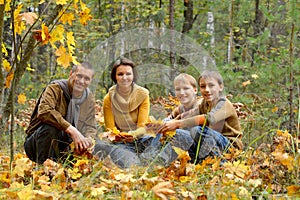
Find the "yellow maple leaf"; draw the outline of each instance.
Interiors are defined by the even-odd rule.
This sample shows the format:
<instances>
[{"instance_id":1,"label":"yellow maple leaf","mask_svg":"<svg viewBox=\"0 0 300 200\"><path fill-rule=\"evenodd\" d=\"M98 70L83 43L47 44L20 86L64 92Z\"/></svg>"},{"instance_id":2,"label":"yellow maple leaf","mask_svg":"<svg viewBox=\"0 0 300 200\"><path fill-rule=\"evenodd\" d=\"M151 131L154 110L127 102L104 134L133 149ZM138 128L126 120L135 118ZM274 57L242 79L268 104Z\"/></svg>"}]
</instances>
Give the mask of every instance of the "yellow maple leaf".
<instances>
[{"instance_id":1,"label":"yellow maple leaf","mask_svg":"<svg viewBox=\"0 0 300 200\"><path fill-rule=\"evenodd\" d=\"M244 82L243 81L242 86L245 87L250 84L251 84L251 81L249 80Z\"/></svg>"},{"instance_id":2,"label":"yellow maple leaf","mask_svg":"<svg viewBox=\"0 0 300 200\"><path fill-rule=\"evenodd\" d=\"M11 70L11 66L9 62L5 59L3 59L3 66L6 72L9 72Z\"/></svg>"},{"instance_id":3,"label":"yellow maple leaf","mask_svg":"<svg viewBox=\"0 0 300 200\"><path fill-rule=\"evenodd\" d=\"M96 197L100 195L103 195L105 192L106 191L109 189L104 186L102 186L98 188L92 187L91 190L91 196Z\"/></svg>"},{"instance_id":4,"label":"yellow maple leaf","mask_svg":"<svg viewBox=\"0 0 300 200\"><path fill-rule=\"evenodd\" d=\"M3 5L4 4L4 0L0 0L0 5Z\"/></svg>"},{"instance_id":5,"label":"yellow maple leaf","mask_svg":"<svg viewBox=\"0 0 300 200\"><path fill-rule=\"evenodd\" d=\"M62 42L63 43L64 38L64 34L63 36L65 29L64 31L64 27L61 25L57 25L53 30L50 35L50 40L49 40L51 45L54 47L55 47L54 43L58 41Z\"/></svg>"},{"instance_id":6,"label":"yellow maple leaf","mask_svg":"<svg viewBox=\"0 0 300 200\"><path fill-rule=\"evenodd\" d=\"M61 17L61 18L58 20L64 24L68 24L67 23L71 26L73 21L75 18L73 13L60 13Z\"/></svg>"},{"instance_id":7,"label":"yellow maple leaf","mask_svg":"<svg viewBox=\"0 0 300 200\"><path fill-rule=\"evenodd\" d=\"M16 33L20 35L22 34L22 30L23 32L26 28L25 24L22 20L22 16L20 14L21 10L23 6L22 4L19 4L17 8L14 13L14 28Z\"/></svg>"},{"instance_id":8,"label":"yellow maple leaf","mask_svg":"<svg viewBox=\"0 0 300 200\"><path fill-rule=\"evenodd\" d=\"M61 56L65 54L66 54L66 50L64 46L62 45L55 51L55 55L57 56Z\"/></svg>"},{"instance_id":9,"label":"yellow maple leaf","mask_svg":"<svg viewBox=\"0 0 300 200\"><path fill-rule=\"evenodd\" d=\"M56 4L59 5L63 5L67 4L67 0L56 0Z\"/></svg>"},{"instance_id":10,"label":"yellow maple leaf","mask_svg":"<svg viewBox=\"0 0 300 200\"><path fill-rule=\"evenodd\" d=\"M11 72L6 76L5 84L5 88L9 88L12 80L13 80L14 74L15 73Z\"/></svg>"},{"instance_id":11,"label":"yellow maple leaf","mask_svg":"<svg viewBox=\"0 0 300 200\"><path fill-rule=\"evenodd\" d=\"M30 158L22 158L15 161L16 165L13 171L13 172L14 175L18 175L20 177L24 177L26 171L30 171L32 168L30 163L32 162L28 159Z\"/></svg>"},{"instance_id":12,"label":"yellow maple leaf","mask_svg":"<svg viewBox=\"0 0 300 200\"><path fill-rule=\"evenodd\" d=\"M255 79L257 79L259 76L256 74L252 74L251 77Z\"/></svg>"},{"instance_id":13,"label":"yellow maple leaf","mask_svg":"<svg viewBox=\"0 0 300 200\"><path fill-rule=\"evenodd\" d=\"M76 180L80 178L82 175L79 170L80 169L76 168L70 169L69 167L68 172L72 179Z\"/></svg>"},{"instance_id":14,"label":"yellow maple leaf","mask_svg":"<svg viewBox=\"0 0 300 200\"><path fill-rule=\"evenodd\" d=\"M10 4L11 6L11 0L6 0L5 11L7 11L7 12L11 10Z\"/></svg>"},{"instance_id":15,"label":"yellow maple leaf","mask_svg":"<svg viewBox=\"0 0 300 200\"><path fill-rule=\"evenodd\" d=\"M3 52L5 56L8 56L8 52L6 48L4 43L2 43L2 54Z\"/></svg>"},{"instance_id":16,"label":"yellow maple leaf","mask_svg":"<svg viewBox=\"0 0 300 200\"><path fill-rule=\"evenodd\" d=\"M87 25L87 21L92 19L92 16L90 14L90 9L87 8L85 9L79 13L80 19L80 23L83 25Z\"/></svg>"},{"instance_id":17,"label":"yellow maple leaf","mask_svg":"<svg viewBox=\"0 0 300 200\"><path fill-rule=\"evenodd\" d=\"M23 104L24 105L26 101L26 95L23 93L22 93L18 95L18 102L19 104Z\"/></svg>"},{"instance_id":18,"label":"yellow maple leaf","mask_svg":"<svg viewBox=\"0 0 300 200\"><path fill-rule=\"evenodd\" d=\"M172 145L173 150L177 153L179 159L180 158L181 158L187 155L187 152L183 150L180 148L173 146Z\"/></svg>"},{"instance_id":19,"label":"yellow maple leaf","mask_svg":"<svg viewBox=\"0 0 300 200\"><path fill-rule=\"evenodd\" d=\"M274 113L278 111L278 107L276 106L271 110L272 112L273 113Z\"/></svg>"},{"instance_id":20,"label":"yellow maple leaf","mask_svg":"<svg viewBox=\"0 0 300 200\"><path fill-rule=\"evenodd\" d=\"M42 31L41 35L42 39L42 44L47 44L49 41L51 37L49 33L48 27L44 24L42 24Z\"/></svg>"},{"instance_id":21,"label":"yellow maple leaf","mask_svg":"<svg viewBox=\"0 0 300 200\"><path fill-rule=\"evenodd\" d=\"M288 195L292 196L293 195L300 195L300 186L298 185L292 185L287 187Z\"/></svg>"},{"instance_id":22,"label":"yellow maple leaf","mask_svg":"<svg viewBox=\"0 0 300 200\"><path fill-rule=\"evenodd\" d=\"M75 39L73 35L73 32L68 32L67 35L66 39L67 37L67 43L68 49L70 53L74 53L74 49L76 48L74 48L76 45Z\"/></svg>"},{"instance_id":23,"label":"yellow maple leaf","mask_svg":"<svg viewBox=\"0 0 300 200\"><path fill-rule=\"evenodd\" d=\"M292 170L293 168L293 159L294 161L293 157L291 157L288 153L284 153L277 151L271 153L275 158L276 159L280 161L282 165L286 166L289 169L287 170Z\"/></svg>"},{"instance_id":24,"label":"yellow maple leaf","mask_svg":"<svg viewBox=\"0 0 300 200\"><path fill-rule=\"evenodd\" d=\"M89 161L87 160L77 160L74 166L77 167L81 166L82 165L88 164Z\"/></svg>"},{"instance_id":25,"label":"yellow maple leaf","mask_svg":"<svg viewBox=\"0 0 300 200\"><path fill-rule=\"evenodd\" d=\"M57 58L57 63L66 69L67 68L69 67L71 62L72 62L72 56L70 54L66 53L64 54L63 54Z\"/></svg>"}]
</instances>

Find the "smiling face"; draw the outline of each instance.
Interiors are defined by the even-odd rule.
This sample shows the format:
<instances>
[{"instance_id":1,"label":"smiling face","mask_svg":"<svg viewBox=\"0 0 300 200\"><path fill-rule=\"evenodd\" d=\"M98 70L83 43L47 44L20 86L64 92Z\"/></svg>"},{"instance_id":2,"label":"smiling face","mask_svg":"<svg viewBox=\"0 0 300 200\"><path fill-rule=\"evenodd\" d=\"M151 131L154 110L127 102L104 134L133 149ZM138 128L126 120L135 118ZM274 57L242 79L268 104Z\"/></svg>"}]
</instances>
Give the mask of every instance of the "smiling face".
<instances>
[{"instance_id":1,"label":"smiling face","mask_svg":"<svg viewBox=\"0 0 300 200\"><path fill-rule=\"evenodd\" d=\"M189 107L194 103L192 102L196 99L197 89L197 88L191 85L191 83L187 80L183 78L179 79L174 81L175 94L176 96L183 106L188 107Z\"/></svg>"},{"instance_id":2,"label":"smiling face","mask_svg":"<svg viewBox=\"0 0 300 200\"><path fill-rule=\"evenodd\" d=\"M186 105L187 105L192 102L195 98L197 96L195 96L197 92L197 88L195 88L187 82L185 81L176 81L174 84L175 88L175 92L176 96L181 103L181 104Z\"/></svg>"},{"instance_id":3,"label":"smiling face","mask_svg":"<svg viewBox=\"0 0 300 200\"><path fill-rule=\"evenodd\" d=\"M212 77L208 77L204 78L203 77L199 79L199 81L200 91L203 97L208 103L209 105L213 107L217 102L218 101L223 90L223 85L219 84L217 80Z\"/></svg>"},{"instance_id":4,"label":"smiling face","mask_svg":"<svg viewBox=\"0 0 300 200\"><path fill-rule=\"evenodd\" d=\"M133 70L131 66L129 65L120 65L116 70L116 79L117 83L121 90L122 89L126 89L131 87L134 77Z\"/></svg>"},{"instance_id":5,"label":"smiling face","mask_svg":"<svg viewBox=\"0 0 300 200\"><path fill-rule=\"evenodd\" d=\"M73 87L73 95L76 97L80 97L85 89L91 84L93 78L94 72L92 69L88 69L79 65L75 71L70 73L70 81Z\"/></svg>"}]
</instances>

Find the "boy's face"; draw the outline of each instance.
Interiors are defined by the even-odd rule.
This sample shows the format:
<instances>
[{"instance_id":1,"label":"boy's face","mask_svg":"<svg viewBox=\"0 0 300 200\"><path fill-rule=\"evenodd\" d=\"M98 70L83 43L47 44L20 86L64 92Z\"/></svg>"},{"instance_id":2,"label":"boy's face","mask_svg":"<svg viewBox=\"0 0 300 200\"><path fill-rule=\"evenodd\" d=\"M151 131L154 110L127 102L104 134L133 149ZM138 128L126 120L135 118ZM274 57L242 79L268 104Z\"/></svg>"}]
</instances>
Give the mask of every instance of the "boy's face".
<instances>
[{"instance_id":1,"label":"boy's face","mask_svg":"<svg viewBox=\"0 0 300 200\"><path fill-rule=\"evenodd\" d=\"M182 80L179 80L174 82L175 94L178 99L181 103L182 104L187 106L188 105L192 103L196 99L197 89L198 88L193 87L191 84L186 81Z\"/></svg>"},{"instance_id":2,"label":"boy's face","mask_svg":"<svg viewBox=\"0 0 300 200\"><path fill-rule=\"evenodd\" d=\"M71 72L70 78L72 86L73 86L73 95L76 97L80 97L85 89L91 84L93 78L94 72L93 70L85 68L81 66L78 66L75 72Z\"/></svg>"},{"instance_id":3,"label":"boy's face","mask_svg":"<svg viewBox=\"0 0 300 200\"><path fill-rule=\"evenodd\" d=\"M212 106L216 104L220 97L220 92L224 91L223 90L223 85L221 85L213 78L201 78L199 81L200 91L204 99Z\"/></svg>"}]
</instances>

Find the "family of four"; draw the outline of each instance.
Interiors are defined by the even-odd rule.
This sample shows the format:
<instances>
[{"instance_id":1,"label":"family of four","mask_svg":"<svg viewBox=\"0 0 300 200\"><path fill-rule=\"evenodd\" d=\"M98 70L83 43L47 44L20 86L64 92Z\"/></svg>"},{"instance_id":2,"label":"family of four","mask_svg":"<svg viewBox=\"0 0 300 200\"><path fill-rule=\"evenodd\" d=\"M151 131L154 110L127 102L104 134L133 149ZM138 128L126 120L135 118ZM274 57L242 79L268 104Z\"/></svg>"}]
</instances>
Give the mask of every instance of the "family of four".
<instances>
[{"instance_id":1,"label":"family of four","mask_svg":"<svg viewBox=\"0 0 300 200\"><path fill-rule=\"evenodd\" d=\"M179 74L174 80L174 86L175 94L180 103L156 130L156 137L145 135L138 137L132 142L123 142L113 143L97 138L97 133L94 108L95 104L94 96L89 90L95 71L89 63L85 62L73 67L68 79L51 81L46 87L39 98L32 114L30 124L26 131L27 135L24 145L27 156L33 161L40 164L49 159L59 162L64 162L70 158L70 145L73 141L75 147L74 152L85 152L92 144L91 138L97 139L93 154L100 159L109 156L115 164L122 168L126 168L134 166L145 166L151 163L155 163L166 166L170 165L178 156L173 147L177 147L189 152L192 162L198 163L209 156L221 156L222 152L231 147L242 149L243 145L241 140L242 136L239 120L232 103L223 95L224 85L221 75L216 71L205 71L200 75L198 82L190 75L183 73ZM111 78L115 85L110 88L103 101L103 107L105 128L110 130L117 129L124 132L129 132L145 126L149 121L150 105L149 91L135 83L138 76L135 64L127 58L120 58L114 64L111 71ZM161 143L160 139L167 131L176 131L175 135L167 142ZM197 85L199 85L201 97L197 97L198 89Z\"/></svg>"}]
</instances>

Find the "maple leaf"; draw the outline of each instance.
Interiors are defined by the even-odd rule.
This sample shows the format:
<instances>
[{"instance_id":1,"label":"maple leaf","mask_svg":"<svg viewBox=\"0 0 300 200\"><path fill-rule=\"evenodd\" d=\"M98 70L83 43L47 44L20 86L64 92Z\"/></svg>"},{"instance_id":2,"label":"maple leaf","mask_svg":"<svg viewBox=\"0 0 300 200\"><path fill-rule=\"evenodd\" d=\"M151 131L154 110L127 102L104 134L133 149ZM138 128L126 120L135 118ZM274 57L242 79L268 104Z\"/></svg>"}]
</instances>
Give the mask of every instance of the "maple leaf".
<instances>
[{"instance_id":1,"label":"maple leaf","mask_svg":"<svg viewBox=\"0 0 300 200\"><path fill-rule=\"evenodd\" d=\"M9 88L12 80L13 80L14 74L12 71L6 76L5 84L5 88Z\"/></svg>"},{"instance_id":2,"label":"maple leaf","mask_svg":"<svg viewBox=\"0 0 300 200\"><path fill-rule=\"evenodd\" d=\"M13 175L14 174L20 177L24 177L26 171L30 171L32 167L31 164L33 163L28 159L30 158L22 158L15 161L16 165L13 171Z\"/></svg>"},{"instance_id":3,"label":"maple leaf","mask_svg":"<svg viewBox=\"0 0 300 200\"><path fill-rule=\"evenodd\" d=\"M300 186L298 185L290 185L292 186L288 186L287 189L287 194L290 196L296 195L300 196Z\"/></svg>"},{"instance_id":4,"label":"maple leaf","mask_svg":"<svg viewBox=\"0 0 300 200\"><path fill-rule=\"evenodd\" d=\"M19 15L21 18L23 20L28 23L28 24L33 25L35 21L36 21L38 17L35 13L31 12L26 12L24 13L23 13Z\"/></svg>"},{"instance_id":5,"label":"maple leaf","mask_svg":"<svg viewBox=\"0 0 300 200\"><path fill-rule=\"evenodd\" d=\"M9 62L5 59L3 59L3 66L6 72L9 72L11 69L12 68Z\"/></svg>"},{"instance_id":6,"label":"maple leaf","mask_svg":"<svg viewBox=\"0 0 300 200\"><path fill-rule=\"evenodd\" d=\"M250 84L251 84L251 81L249 80L247 81L242 83L242 86L245 87Z\"/></svg>"},{"instance_id":7,"label":"maple leaf","mask_svg":"<svg viewBox=\"0 0 300 200\"><path fill-rule=\"evenodd\" d=\"M69 52L72 54L74 53L75 47L76 46L75 39L73 35L73 32L68 32L67 35L67 44Z\"/></svg>"},{"instance_id":8,"label":"maple leaf","mask_svg":"<svg viewBox=\"0 0 300 200\"><path fill-rule=\"evenodd\" d=\"M65 47L61 45L60 48L55 51L55 55L58 56L57 61L57 63L65 68L66 68L71 65L70 64L72 61L72 56L69 55L66 51Z\"/></svg>"},{"instance_id":9,"label":"maple leaf","mask_svg":"<svg viewBox=\"0 0 300 200\"><path fill-rule=\"evenodd\" d=\"M81 178L82 174L81 174L79 169L77 168L70 169L69 167L68 171L69 175L73 180L77 180L77 179Z\"/></svg>"},{"instance_id":10,"label":"maple leaf","mask_svg":"<svg viewBox=\"0 0 300 200\"><path fill-rule=\"evenodd\" d=\"M2 43L2 54L3 52L5 56L8 56L8 52L6 48L4 43Z\"/></svg>"},{"instance_id":11,"label":"maple leaf","mask_svg":"<svg viewBox=\"0 0 300 200\"><path fill-rule=\"evenodd\" d=\"M48 27L44 24L42 24L41 36L42 40L42 44L47 44L49 41L51 37L49 33Z\"/></svg>"},{"instance_id":12,"label":"maple leaf","mask_svg":"<svg viewBox=\"0 0 300 200\"><path fill-rule=\"evenodd\" d=\"M26 95L23 93L22 93L18 95L18 102L19 104L23 104L24 105L26 101Z\"/></svg>"},{"instance_id":13,"label":"maple leaf","mask_svg":"<svg viewBox=\"0 0 300 200\"><path fill-rule=\"evenodd\" d=\"M60 13L61 18L58 20L60 21L64 24L68 24L67 23L71 26L72 26L72 23L75 18L73 13L68 13L64 12L66 13Z\"/></svg>"},{"instance_id":14,"label":"maple leaf","mask_svg":"<svg viewBox=\"0 0 300 200\"><path fill-rule=\"evenodd\" d=\"M293 160L294 162L293 156L292 158L289 154L288 156L288 153L284 153L277 151L271 153L275 158L276 159L280 161L282 165L286 166L290 172L293 168Z\"/></svg>"},{"instance_id":15,"label":"maple leaf","mask_svg":"<svg viewBox=\"0 0 300 200\"><path fill-rule=\"evenodd\" d=\"M80 23L83 25L87 25L87 21L92 19L92 16L90 14L90 9L87 8L85 9L79 13L80 19Z\"/></svg>"},{"instance_id":16,"label":"maple leaf","mask_svg":"<svg viewBox=\"0 0 300 200\"><path fill-rule=\"evenodd\" d=\"M171 194L171 196L175 194L175 191L171 189L173 186L171 182L162 182L158 184L153 187L152 190L156 196L164 200L168 200L168 196L170 196Z\"/></svg>"},{"instance_id":17,"label":"maple leaf","mask_svg":"<svg viewBox=\"0 0 300 200\"><path fill-rule=\"evenodd\" d=\"M6 12L11 11L11 5L10 7L11 1L12 0L6 0L5 10Z\"/></svg>"},{"instance_id":18,"label":"maple leaf","mask_svg":"<svg viewBox=\"0 0 300 200\"><path fill-rule=\"evenodd\" d=\"M93 187L91 189L91 195L94 197L98 197L96 196L102 195L109 189L104 186L102 186L97 188Z\"/></svg>"},{"instance_id":19,"label":"maple leaf","mask_svg":"<svg viewBox=\"0 0 300 200\"><path fill-rule=\"evenodd\" d=\"M21 35L22 31L24 31L26 28L25 24L22 19L22 15L21 17L20 13L23 6L22 4L19 4L17 8L15 9L14 14L14 28L16 33L20 35Z\"/></svg>"},{"instance_id":20,"label":"maple leaf","mask_svg":"<svg viewBox=\"0 0 300 200\"><path fill-rule=\"evenodd\" d=\"M64 37L63 35L65 30L64 31L64 27L61 25L57 25L52 31L50 35L50 40L49 40L51 45L54 47L55 47L54 43L57 41L59 41L63 43Z\"/></svg>"},{"instance_id":21,"label":"maple leaf","mask_svg":"<svg viewBox=\"0 0 300 200\"><path fill-rule=\"evenodd\" d=\"M255 79L259 78L258 77L258 75L256 74L252 74L251 77Z\"/></svg>"},{"instance_id":22,"label":"maple leaf","mask_svg":"<svg viewBox=\"0 0 300 200\"><path fill-rule=\"evenodd\" d=\"M63 5L67 4L67 0L56 0L56 4L59 5Z\"/></svg>"}]
</instances>

